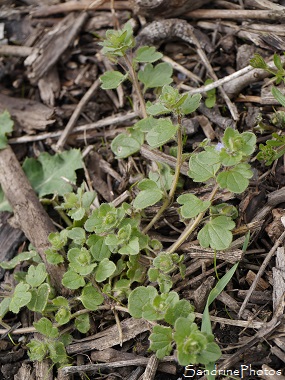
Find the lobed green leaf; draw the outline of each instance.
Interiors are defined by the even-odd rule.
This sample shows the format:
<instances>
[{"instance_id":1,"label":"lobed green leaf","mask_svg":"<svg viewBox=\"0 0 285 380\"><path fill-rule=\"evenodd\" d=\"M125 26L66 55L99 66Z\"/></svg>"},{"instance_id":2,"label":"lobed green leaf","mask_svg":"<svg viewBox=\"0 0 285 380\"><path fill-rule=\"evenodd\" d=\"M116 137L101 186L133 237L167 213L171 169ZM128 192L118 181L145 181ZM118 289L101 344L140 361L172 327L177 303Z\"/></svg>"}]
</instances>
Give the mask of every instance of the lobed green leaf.
<instances>
[{"instance_id":1,"label":"lobed green leaf","mask_svg":"<svg viewBox=\"0 0 285 380\"><path fill-rule=\"evenodd\" d=\"M210 246L213 249L219 250L223 250L228 249L232 241L232 235L231 230L235 227L235 223L228 217L224 216L219 216L212 219L199 231L198 235L198 239L202 247L206 248Z\"/></svg>"},{"instance_id":2,"label":"lobed green leaf","mask_svg":"<svg viewBox=\"0 0 285 380\"><path fill-rule=\"evenodd\" d=\"M210 207L211 203L210 201L203 201L201 200L193 194L183 194L176 199L178 203L183 205L180 209L181 214L183 218L193 218L196 216L200 213L205 211Z\"/></svg>"},{"instance_id":3,"label":"lobed green leaf","mask_svg":"<svg viewBox=\"0 0 285 380\"><path fill-rule=\"evenodd\" d=\"M157 52L155 47L151 46L152 47L146 46L141 46L136 52L134 59L134 61L144 63L152 63L162 58L163 56L164 55L159 52Z\"/></svg>"},{"instance_id":4,"label":"lobed green leaf","mask_svg":"<svg viewBox=\"0 0 285 380\"><path fill-rule=\"evenodd\" d=\"M118 71L107 71L106 73L101 76L100 77L101 83L102 81L101 88L105 90L113 89L117 88L120 84L126 80L128 76L128 74L123 75L123 74Z\"/></svg>"},{"instance_id":5,"label":"lobed green leaf","mask_svg":"<svg viewBox=\"0 0 285 380\"><path fill-rule=\"evenodd\" d=\"M147 63L144 68L144 69L139 71L138 73L138 77L139 81L143 83L146 89L147 88L152 88L161 87L165 85L166 84L170 84L173 80L172 78L173 70L170 64L164 62L159 64L155 66L154 67L151 63Z\"/></svg>"}]
</instances>

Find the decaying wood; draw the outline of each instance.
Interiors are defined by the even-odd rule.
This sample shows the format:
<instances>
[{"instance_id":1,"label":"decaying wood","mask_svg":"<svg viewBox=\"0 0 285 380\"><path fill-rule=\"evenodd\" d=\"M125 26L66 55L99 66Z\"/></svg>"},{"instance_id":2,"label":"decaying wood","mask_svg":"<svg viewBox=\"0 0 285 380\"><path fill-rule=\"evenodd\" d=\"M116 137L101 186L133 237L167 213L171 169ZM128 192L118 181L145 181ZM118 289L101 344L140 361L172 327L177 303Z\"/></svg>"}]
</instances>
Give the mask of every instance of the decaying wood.
<instances>
[{"instance_id":1,"label":"decaying wood","mask_svg":"<svg viewBox=\"0 0 285 380\"><path fill-rule=\"evenodd\" d=\"M133 353L125 352L121 351L111 348L107 348L107 349L100 351L92 351L91 354L91 360L94 362L115 362L129 360L137 359L140 357L139 356ZM164 363L159 363L158 366L158 370L165 373L174 374L176 373L176 366L173 364L166 362Z\"/></svg>"},{"instance_id":2,"label":"decaying wood","mask_svg":"<svg viewBox=\"0 0 285 380\"><path fill-rule=\"evenodd\" d=\"M72 13L69 14L46 34L43 37L35 46L37 49L25 59L25 64L28 68L28 76L31 82L35 84L42 78L59 59L66 49L72 44L87 18L87 12L80 13L82 14Z\"/></svg>"},{"instance_id":3,"label":"decaying wood","mask_svg":"<svg viewBox=\"0 0 285 380\"><path fill-rule=\"evenodd\" d=\"M283 242L285 238L285 232L283 232L270 251L267 255L260 268L254 280L251 285L246 298L245 299L241 307L239 313L239 317L243 312L245 308L253 290L255 290L256 286L264 272L268 264L275 253L277 249Z\"/></svg>"},{"instance_id":4,"label":"decaying wood","mask_svg":"<svg viewBox=\"0 0 285 380\"><path fill-rule=\"evenodd\" d=\"M95 152L90 152L88 161L87 165L90 177L92 181L92 184L95 190L108 202L112 202L114 198L114 193L110 191L106 182L102 177L102 171L100 165L100 159L99 155Z\"/></svg>"},{"instance_id":5,"label":"decaying wood","mask_svg":"<svg viewBox=\"0 0 285 380\"><path fill-rule=\"evenodd\" d=\"M61 368L60 371L65 374L84 373L82 372L98 371L101 369L117 368L129 366L147 366L149 359L144 357L137 359L127 360L116 362L107 363L93 364L79 366L65 367ZM174 361L176 360L174 356L170 356L170 357L167 356L162 359L161 358L161 362L165 362Z\"/></svg>"},{"instance_id":6,"label":"decaying wood","mask_svg":"<svg viewBox=\"0 0 285 380\"><path fill-rule=\"evenodd\" d=\"M155 376L159 361L155 354L153 354L150 358L146 367L146 369L144 373L141 377L140 379L143 380L153 380Z\"/></svg>"},{"instance_id":7,"label":"decaying wood","mask_svg":"<svg viewBox=\"0 0 285 380\"><path fill-rule=\"evenodd\" d=\"M241 76L233 81L226 83L223 87L226 92L230 98L232 98L237 95L242 91L242 89L251 84L261 80L270 76L271 75L267 72L261 69L254 69ZM272 60L268 64L268 65L271 70L275 70L276 68ZM285 61L284 57L281 57L282 64L284 65Z\"/></svg>"},{"instance_id":8,"label":"decaying wood","mask_svg":"<svg viewBox=\"0 0 285 380\"><path fill-rule=\"evenodd\" d=\"M10 225L8 220L12 213L5 212L1 212L0 215L0 262L8 261L14 257L15 253L19 246L24 240L25 238L23 233L20 229L14 228ZM4 274L5 270L2 268L0 268L0 278L2 278Z\"/></svg>"},{"instance_id":9,"label":"decaying wood","mask_svg":"<svg viewBox=\"0 0 285 380\"><path fill-rule=\"evenodd\" d=\"M155 21L147 25L139 34L136 39L139 45L155 45L160 44L165 41L173 39L180 39L190 44L196 45L193 37L198 38L201 46L204 49L209 53L213 51L213 47L208 37L200 31L194 28L191 24L184 20L176 19L170 19Z\"/></svg>"},{"instance_id":10,"label":"decaying wood","mask_svg":"<svg viewBox=\"0 0 285 380\"><path fill-rule=\"evenodd\" d=\"M272 1L268 0L245 0L244 3L245 7L253 7L256 9L260 9L277 10L282 10L285 8L281 5L277 4Z\"/></svg>"},{"instance_id":11,"label":"decaying wood","mask_svg":"<svg viewBox=\"0 0 285 380\"><path fill-rule=\"evenodd\" d=\"M264 326L264 322L257 321L253 320L252 319L247 321L241 320L229 319L210 315L210 319L212 322L219 323L232 326L238 326L244 328L256 329L260 329ZM201 319L203 318L203 314L195 312L195 317Z\"/></svg>"},{"instance_id":12,"label":"decaying wood","mask_svg":"<svg viewBox=\"0 0 285 380\"><path fill-rule=\"evenodd\" d=\"M173 157L164 153L163 153L156 149L149 149L147 145L142 145L142 146L140 150L141 155L151 161L155 161L163 163L165 163L170 166L170 167L175 168L176 164L176 159ZM180 170L181 174L186 175L189 170L189 168L187 164L183 163Z\"/></svg>"},{"instance_id":13,"label":"decaying wood","mask_svg":"<svg viewBox=\"0 0 285 380\"><path fill-rule=\"evenodd\" d=\"M281 300L285 293L285 251L284 247L279 247L276 252L276 266L272 268L273 274L273 310L275 311L280 301Z\"/></svg>"},{"instance_id":14,"label":"decaying wood","mask_svg":"<svg viewBox=\"0 0 285 380\"><path fill-rule=\"evenodd\" d=\"M76 11L83 11L100 9L105 10L111 10L111 1L97 0L81 0L80 2L72 0L64 3L50 6L39 6L38 9L32 11L31 13L32 17L44 17L59 13L64 13ZM117 0L113 2L115 9L122 10L130 10L133 8L129 1L117 1Z\"/></svg>"},{"instance_id":15,"label":"decaying wood","mask_svg":"<svg viewBox=\"0 0 285 380\"><path fill-rule=\"evenodd\" d=\"M269 284L269 283L262 278L259 278L259 279L256 284L255 289L258 291L260 291L268 289L270 285ZM250 269L247 273L245 278L247 282L250 286L252 285L256 278L256 274L252 271Z\"/></svg>"},{"instance_id":16,"label":"decaying wood","mask_svg":"<svg viewBox=\"0 0 285 380\"><path fill-rule=\"evenodd\" d=\"M43 207L40 203L38 198L27 179L18 161L11 148L8 147L0 151L0 180L1 186L6 197L13 208L15 219L17 226L21 229L40 255L45 264L53 285L61 294L65 292L61 283L64 270L63 266L53 266L47 262L45 254L46 249L50 247L48 240L48 236L50 232L56 231L55 227Z\"/></svg>"},{"instance_id":17,"label":"decaying wood","mask_svg":"<svg viewBox=\"0 0 285 380\"><path fill-rule=\"evenodd\" d=\"M193 10L199 8L205 4L209 3L211 0L190 0L192 1L184 0L133 0L134 6L134 10L137 14L153 18L156 17L174 17L185 14L185 12Z\"/></svg>"},{"instance_id":18,"label":"decaying wood","mask_svg":"<svg viewBox=\"0 0 285 380\"><path fill-rule=\"evenodd\" d=\"M252 218L253 223L255 221L265 220L270 213L274 207L284 202L285 202L285 189L283 186L282 188L268 194L267 197L266 205L259 210L258 209L253 219Z\"/></svg>"},{"instance_id":19,"label":"decaying wood","mask_svg":"<svg viewBox=\"0 0 285 380\"><path fill-rule=\"evenodd\" d=\"M284 47L284 38L282 38L284 31L279 32L280 30L279 28L275 33L274 30L270 31L263 28L259 25L247 26L240 28L240 26L232 22L221 22L217 25L216 23L207 21L200 21L196 24L203 29L215 30L228 35L235 35L240 38L253 43L255 45L263 48L268 50L282 50L282 47ZM278 32L278 35L274 34Z\"/></svg>"},{"instance_id":20,"label":"decaying wood","mask_svg":"<svg viewBox=\"0 0 285 380\"><path fill-rule=\"evenodd\" d=\"M47 126L54 123L56 121L52 117L54 112L53 110L39 102L33 100L11 97L5 95L0 93L0 113L7 109L16 123L16 128L19 127L23 130L28 134L32 134L37 130L45 130Z\"/></svg>"},{"instance_id":21,"label":"decaying wood","mask_svg":"<svg viewBox=\"0 0 285 380\"><path fill-rule=\"evenodd\" d=\"M35 373L31 366L31 365L24 363L23 362L19 370L15 376L14 375L14 380L35 380Z\"/></svg>"},{"instance_id":22,"label":"decaying wood","mask_svg":"<svg viewBox=\"0 0 285 380\"><path fill-rule=\"evenodd\" d=\"M96 79L92 85L85 94L80 101L77 106L70 119L60 137L55 147L56 152L57 151L61 151L63 148L67 139L73 128L82 111L82 110L86 104L90 99L94 93L98 88L100 84L100 80Z\"/></svg>"},{"instance_id":23,"label":"decaying wood","mask_svg":"<svg viewBox=\"0 0 285 380\"><path fill-rule=\"evenodd\" d=\"M38 87L40 92L40 96L44 104L45 104L50 107L54 107L55 103L55 99L59 97L61 85L60 84L60 80L57 68L54 65L38 82Z\"/></svg>"},{"instance_id":24,"label":"decaying wood","mask_svg":"<svg viewBox=\"0 0 285 380\"><path fill-rule=\"evenodd\" d=\"M114 325L103 332L103 337L101 333L89 338L88 342L83 341L79 343L75 343L68 346L67 349L68 354L81 353L91 350L103 350L107 348L115 346L120 344L120 338L118 332L118 326ZM130 318L129 319L125 319L121 322L121 326L123 337L123 342L127 341L146 331L150 330L150 326L145 320ZM96 337L99 335L101 337Z\"/></svg>"},{"instance_id":25,"label":"decaying wood","mask_svg":"<svg viewBox=\"0 0 285 380\"><path fill-rule=\"evenodd\" d=\"M188 254L191 258L208 259L214 259L215 256L217 258L215 259L226 261L230 263L235 263L242 260L243 255L243 251L240 249L231 250L227 250L222 252L216 252L212 249L208 248L203 248L190 242L191 243L185 243L178 249L182 251L182 252L188 256Z\"/></svg>"},{"instance_id":26,"label":"decaying wood","mask_svg":"<svg viewBox=\"0 0 285 380\"><path fill-rule=\"evenodd\" d=\"M199 312L203 312L206 305L209 294L213 288L214 286L215 279L212 275L206 278L206 279L193 293L193 298L195 309L195 311Z\"/></svg>"},{"instance_id":27,"label":"decaying wood","mask_svg":"<svg viewBox=\"0 0 285 380\"><path fill-rule=\"evenodd\" d=\"M119 113L102 119L95 122L82 125L73 128L69 135L76 135L83 136L80 138L84 141L88 140L89 136L87 133L97 129L101 129L108 126L113 125L118 125L127 123L137 118L137 114L134 112L128 112L130 113L123 114ZM27 142L41 141L47 139L56 139L61 136L62 131L58 131L54 132L49 132L35 135L35 136L24 136L16 138L10 138L9 141L10 144L19 144Z\"/></svg>"},{"instance_id":28,"label":"decaying wood","mask_svg":"<svg viewBox=\"0 0 285 380\"><path fill-rule=\"evenodd\" d=\"M243 21L247 19L269 20L273 20L284 21L285 17L285 8L279 10L226 10L218 9L220 10L210 9L202 9L189 12L184 16L194 19L228 19L241 20Z\"/></svg>"},{"instance_id":29,"label":"decaying wood","mask_svg":"<svg viewBox=\"0 0 285 380\"><path fill-rule=\"evenodd\" d=\"M225 291L223 291L217 296L217 300L218 300L224 304L228 309L233 311L234 313L238 314L240 307L239 303L229 294ZM249 310L245 310L242 315L242 319L247 320L258 320L258 318L254 318L254 314L250 311Z\"/></svg>"},{"instance_id":30,"label":"decaying wood","mask_svg":"<svg viewBox=\"0 0 285 380\"><path fill-rule=\"evenodd\" d=\"M26 57L33 53L34 52L34 48L26 46L22 46L4 45L0 45L0 55L13 56L22 57Z\"/></svg>"},{"instance_id":31,"label":"decaying wood","mask_svg":"<svg viewBox=\"0 0 285 380\"><path fill-rule=\"evenodd\" d=\"M263 305L268 303L272 303L272 293L269 289L269 291L253 291L251 296L249 300L251 303ZM239 290L237 294L239 298L243 299L245 298L247 294L247 290Z\"/></svg>"}]
</instances>

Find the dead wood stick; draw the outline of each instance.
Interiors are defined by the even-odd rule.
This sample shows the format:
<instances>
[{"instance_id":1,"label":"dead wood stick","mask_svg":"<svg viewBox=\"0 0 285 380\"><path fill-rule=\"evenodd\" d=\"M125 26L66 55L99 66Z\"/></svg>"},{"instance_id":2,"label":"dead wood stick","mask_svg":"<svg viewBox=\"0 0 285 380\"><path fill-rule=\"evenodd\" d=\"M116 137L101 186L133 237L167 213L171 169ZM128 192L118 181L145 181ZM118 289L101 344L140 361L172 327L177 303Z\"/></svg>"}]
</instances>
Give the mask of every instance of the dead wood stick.
<instances>
[{"instance_id":1,"label":"dead wood stick","mask_svg":"<svg viewBox=\"0 0 285 380\"><path fill-rule=\"evenodd\" d=\"M182 15L192 10L197 9L210 2L210 0L190 0L192 1L184 0L161 0L151 1L137 0L133 0L135 13L140 15L149 17L154 18L152 17L158 16L162 18L172 17Z\"/></svg>"},{"instance_id":2,"label":"dead wood stick","mask_svg":"<svg viewBox=\"0 0 285 380\"><path fill-rule=\"evenodd\" d=\"M281 10L285 8L282 5L276 4L274 2L267 0L245 0L244 4L246 8L251 7L253 7L257 9L261 9L276 10Z\"/></svg>"},{"instance_id":3,"label":"dead wood stick","mask_svg":"<svg viewBox=\"0 0 285 380\"><path fill-rule=\"evenodd\" d=\"M208 72L215 81L219 79L218 78L211 65L204 51L201 47L201 45L198 39L193 32L191 32L192 36L191 35L194 44L196 45L197 51L197 52ZM239 118L238 112L236 107L231 101L229 97L223 87L219 87L219 90L223 98L229 109L232 116L233 120L237 121Z\"/></svg>"},{"instance_id":4,"label":"dead wood stick","mask_svg":"<svg viewBox=\"0 0 285 380\"><path fill-rule=\"evenodd\" d=\"M83 133L112 125L116 125L125 123L137 118L137 114L134 112L130 112L126 114L121 114L119 113L105 118L97 121L93 123L86 124L73 128L70 134L75 135L73 134ZM57 138L61 136L62 131L57 131L55 132L50 132L34 135L35 136L26 135L19 137L9 139L9 144L17 144L36 141L41 141L41 140ZM1 95L0 98L1 101Z\"/></svg>"},{"instance_id":5,"label":"dead wood stick","mask_svg":"<svg viewBox=\"0 0 285 380\"><path fill-rule=\"evenodd\" d=\"M10 146L0 151L0 182L5 195L13 209L17 226L23 231L27 238L32 244L41 257L46 266L47 271L50 276L52 284L58 292L63 291L61 281L64 271L63 266L53 266L47 262L45 254L46 249L50 247L48 236L50 232L56 231L55 227L39 201L37 196L31 186Z\"/></svg>"},{"instance_id":6,"label":"dead wood stick","mask_svg":"<svg viewBox=\"0 0 285 380\"><path fill-rule=\"evenodd\" d=\"M140 355L128 352L124 352L123 350L117 350L113 348L109 348L101 351L97 350L96 351L92 351L90 356L93 363L94 362L103 362L105 363L122 361L123 360L128 360L137 359L141 356ZM176 374L176 366L175 364L165 363L161 363L157 366L159 371L171 374Z\"/></svg>"},{"instance_id":7,"label":"dead wood stick","mask_svg":"<svg viewBox=\"0 0 285 380\"><path fill-rule=\"evenodd\" d=\"M277 240L267 255L260 268L249 290L248 291L247 295L242 304L238 315L239 317L242 316L248 302L252 293L255 289L257 284L264 272L271 259L275 253L277 249L283 242L285 238L285 230Z\"/></svg>"},{"instance_id":8,"label":"dead wood stick","mask_svg":"<svg viewBox=\"0 0 285 380\"><path fill-rule=\"evenodd\" d=\"M244 328L259 329L263 327L264 326L264 322L263 322L252 320L244 321L246 320L237 320L220 317L210 315L210 320L216 323L219 323L231 326L238 326ZM204 314L195 312L195 317L201 319L202 319Z\"/></svg>"},{"instance_id":9,"label":"dead wood stick","mask_svg":"<svg viewBox=\"0 0 285 380\"><path fill-rule=\"evenodd\" d=\"M92 85L89 89L84 95L78 104L76 108L68 122L57 143L55 147L55 151L61 151L63 148L68 137L74 126L82 111L82 110L86 104L100 85L100 79L97 79Z\"/></svg>"},{"instance_id":10,"label":"dead wood stick","mask_svg":"<svg viewBox=\"0 0 285 380\"><path fill-rule=\"evenodd\" d=\"M199 246L195 245L191 242L187 242L183 244L182 244L179 249L188 256L192 258L203 259L213 259L213 261L216 256L216 259L225 261L233 264L241 260L243 256L243 251L240 249L230 249L226 251L222 252L216 252L213 250L209 248L202 248Z\"/></svg>"},{"instance_id":11,"label":"dead wood stick","mask_svg":"<svg viewBox=\"0 0 285 380\"><path fill-rule=\"evenodd\" d=\"M270 20L277 20L281 21L285 19L285 14L284 10L280 11L281 10L226 10L222 9L218 10L212 9L201 9L192 11L185 14L185 18L198 19L226 19L243 20L247 19Z\"/></svg>"},{"instance_id":12,"label":"dead wood stick","mask_svg":"<svg viewBox=\"0 0 285 380\"><path fill-rule=\"evenodd\" d=\"M276 263L275 267L272 268L273 278L273 310L275 311L277 306L279 303L281 298L285 292L285 270L284 272L285 266L285 251L284 247L280 247L277 249L276 256Z\"/></svg>"},{"instance_id":13,"label":"dead wood stick","mask_svg":"<svg viewBox=\"0 0 285 380\"><path fill-rule=\"evenodd\" d=\"M106 330L102 333L99 333L92 337L88 337L89 341L82 341L82 338L78 343L74 343L66 347L68 354L82 353L88 351L96 349L97 350L103 350L107 348L115 346L120 344L120 339L118 333L118 328L116 324ZM134 338L138 335L150 329L150 326L148 322L142 319L127 318L121 322L121 326L123 337L123 342L127 341Z\"/></svg>"},{"instance_id":14,"label":"dead wood stick","mask_svg":"<svg viewBox=\"0 0 285 380\"><path fill-rule=\"evenodd\" d=\"M84 372L97 371L101 369L113 368L117 368L129 366L147 366L148 362L149 362L149 358L147 358L141 357L143 358L129 360L125 360L116 362L106 363L93 364L77 366L67 367L63 367L60 371L65 374L69 374L80 373ZM174 356L166 356L165 358L161 359L161 362L168 362L172 361L176 362L176 360Z\"/></svg>"},{"instance_id":15,"label":"dead wood stick","mask_svg":"<svg viewBox=\"0 0 285 380\"><path fill-rule=\"evenodd\" d=\"M76 11L87 10L94 10L98 9L103 10L111 10L111 1L101 0L102 1L86 0L82 0L80 1L68 1L61 4L57 4L49 6L42 6L35 10L29 13L34 17L44 17L55 14L59 13L63 13ZM129 1L115 1L114 6L115 10L132 10L132 6Z\"/></svg>"},{"instance_id":16,"label":"dead wood stick","mask_svg":"<svg viewBox=\"0 0 285 380\"><path fill-rule=\"evenodd\" d=\"M65 50L72 44L80 31L88 16L87 12L83 12L79 14L70 13L57 24L48 32L47 32L35 46L38 49L34 49L32 54L27 57L24 63L28 68L28 76L32 84L37 84L40 78L41 78L55 65L62 55Z\"/></svg>"},{"instance_id":17,"label":"dead wood stick","mask_svg":"<svg viewBox=\"0 0 285 380\"><path fill-rule=\"evenodd\" d=\"M252 222L258 221L265 220L267 216L271 211L274 207L281 203L285 202L285 189L283 186L282 188L271 193L267 196L267 201L264 207L260 210L257 213L252 220Z\"/></svg>"},{"instance_id":18,"label":"dead wood stick","mask_svg":"<svg viewBox=\"0 0 285 380\"><path fill-rule=\"evenodd\" d=\"M229 75L215 81L207 85L196 88L185 85L184 84L180 86L183 89L187 90L191 94L201 93L209 91L225 84L226 83L234 80L251 71L255 69L251 66L247 66Z\"/></svg>"},{"instance_id":19,"label":"dead wood stick","mask_svg":"<svg viewBox=\"0 0 285 380\"><path fill-rule=\"evenodd\" d=\"M7 45L0 45L0 55L13 56L22 57L26 57L33 53L35 48L26 46Z\"/></svg>"},{"instance_id":20,"label":"dead wood stick","mask_svg":"<svg viewBox=\"0 0 285 380\"><path fill-rule=\"evenodd\" d=\"M173 157L164 153L161 153L159 150L155 149L149 149L146 145L142 145L140 151L141 155L151 161L155 161L167 164L168 165L173 168L175 168L176 164L176 159ZM187 173L189 169L188 165L185 163L183 163L180 171L183 175L187 175Z\"/></svg>"},{"instance_id":21,"label":"dead wood stick","mask_svg":"<svg viewBox=\"0 0 285 380\"><path fill-rule=\"evenodd\" d=\"M158 367L159 361L155 354L153 354L150 358L146 367L146 369L144 373L141 377L142 380L153 380L154 378Z\"/></svg>"},{"instance_id":22,"label":"dead wood stick","mask_svg":"<svg viewBox=\"0 0 285 380\"><path fill-rule=\"evenodd\" d=\"M260 69L253 69L237 78L231 81L226 83L223 87L226 92L230 98L232 98L240 93L244 87L246 87L253 83L257 82L267 77L271 76L273 75L264 70ZM277 70L275 66L273 61L271 61L267 63L270 69L273 70ZM285 57L282 56L281 60L283 67L285 63Z\"/></svg>"}]
</instances>

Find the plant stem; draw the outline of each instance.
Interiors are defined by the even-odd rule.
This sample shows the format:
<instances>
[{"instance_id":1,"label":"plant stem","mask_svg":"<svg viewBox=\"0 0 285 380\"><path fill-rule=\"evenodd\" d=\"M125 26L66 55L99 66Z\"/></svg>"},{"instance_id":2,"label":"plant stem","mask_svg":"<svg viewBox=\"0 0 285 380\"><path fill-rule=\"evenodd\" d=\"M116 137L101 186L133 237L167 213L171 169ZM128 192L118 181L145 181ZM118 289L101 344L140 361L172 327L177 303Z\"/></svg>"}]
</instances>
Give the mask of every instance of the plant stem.
<instances>
[{"instance_id":1,"label":"plant stem","mask_svg":"<svg viewBox=\"0 0 285 380\"><path fill-rule=\"evenodd\" d=\"M166 251L168 253L174 253L185 241L191 234L199 225L203 218L207 210L204 210L206 211L200 213L193 222L193 223L188 225L175 243L170 246ZM218 184L216 184L211 193L208 199L210 201L212 201L219 188Z\"/></svg>"},{"instance_id":2,"label":"plant stem","mask_svg":"<svg viewBox=\"0 0 285 380\"><path fill-rule=\"evenodd\" d=\"M164 201L161 207L158 211L157 213L147 226L144 228L143 233L147 233L150 229L157 221L163 213L168 207L171 202L172 202L177 186L179 179L180 171L182 163L183 144L182 137L181 119L182 118L178 117L178 123L179 125L177 133L177 160L175 170L174 178L172 182L171 188L169 192L168 196Z\"/></svg>"},{"instance_id":3,"label":"plant stem","mask_svg":"<svg viewBox=\"0 0 285 380\"><path fill-rule=\"evenodd\" d=\"M131 62L128 56L126 55L125 54L124 58L128 68L132 81L134 87L138 97L141 108L142 116L144 119L148 117L146 110L145 100L144 100L138 80L137 75Z\"/></svg>"}]
</instances>

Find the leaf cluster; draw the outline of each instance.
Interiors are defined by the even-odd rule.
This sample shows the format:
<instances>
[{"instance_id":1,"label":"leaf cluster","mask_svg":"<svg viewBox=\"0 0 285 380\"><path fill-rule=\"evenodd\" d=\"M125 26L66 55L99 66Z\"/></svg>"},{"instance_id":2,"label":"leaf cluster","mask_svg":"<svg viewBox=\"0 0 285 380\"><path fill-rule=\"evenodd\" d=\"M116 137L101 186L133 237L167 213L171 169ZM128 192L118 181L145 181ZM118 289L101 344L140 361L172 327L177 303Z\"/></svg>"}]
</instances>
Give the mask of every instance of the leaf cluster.
<instances>
[{"instance_id":1,"label":"leaf cluster","mask_svg":"<svg viewBox=\"0 0 285 380\"><path fill-rule=\"evenodd\" d=\"M38 331L49 338L42 341L33 340L29 345L29 353L32 360L40 360L48 356L56 363L63 364L67 359L59 327L72 323L79 332L86 333L90 328L90 312L97 310L99 306L103 304L107 295L121 302L128 296L132 282L140 282L144 281L147 268L139 261L139 253L161 248L160 244L142 233L139 228L140 222L139 217L131 215L131 206L125 203L116 208L113 204L102 204L91 213L90 206L94 199L94 192L84 192L83 186L75 193L67 193L59 208L68 214L73 221L72 225L61 231L49 234L49 239L51 246L46 252L47 259L51 264L56 265L63 263L67 268L62 280L62 285L73 293L73 297L56 296L54 290L51 286L45 267L40 258L34 251L21 254L9 262L0 265L7 269L12 269L21 262L29 260L33 262L29 267L27 272L18 272L16 279L18 283L13 291L7 293L0 304L0 315L2 319L8 312L19 313L20 309L24 307L43 315L42 322L50 332L45 334L40 327ZM56 331L55 336L50 330L51 325Z\"/></svg>"},{"instance_id":2,"label":"leaf cluster","mask_svg":"<svg viewBox=\"0 0 285 380\"><path fill-rule=\"evenodd\" d=\"M256 53L252 59L250 61L250 65L255 68L262 69L273 75L275 78L275 82L277 85L285 81L285 72L281 59L279 55L275 53L273 57L273 61L276 68L276 70L271 69L264 59L260 54Z\"/></svg>"},{"instance_id":3,"label":"leaf cluster","mask_svg":"<svg viewBox=\"0 0 285 380\"><path fill-rule=\"evenodd\" d=\"M284 135L280 135L276 133L272 133L272 139L267 140L265 145L260 143L259 148L259 153L257 154L257 158L260 162L261 161L265 162L266 167L267 166L271 165L274 161L281 157L285 154L285 137Z\"/></svg>"},{"instance_id":4,"label":"leaf cluster","mask_svg":"<svg viewBox=\"0 0 285 380\"><path fill-rule=\"evenodd\" d=\"M219 347L214 341L212 334L202 333L194 321L195 318L193 306L186 300L180 300L178 294L172 291L159 294L154 286L145 287L141 286L133 290L129 297L129 311L132 316L136 318L143 318L152 321L163 321L171 326L160 325L160 324L154 326L153 331L149 338L150 340L150 349L156 352L157 358L162 358L172 352L174 345L176 346L178 360L181 365L194 364L198 363L205 364L209 363L218 359L221 355Z\"/></svg>"}]
</instances>

